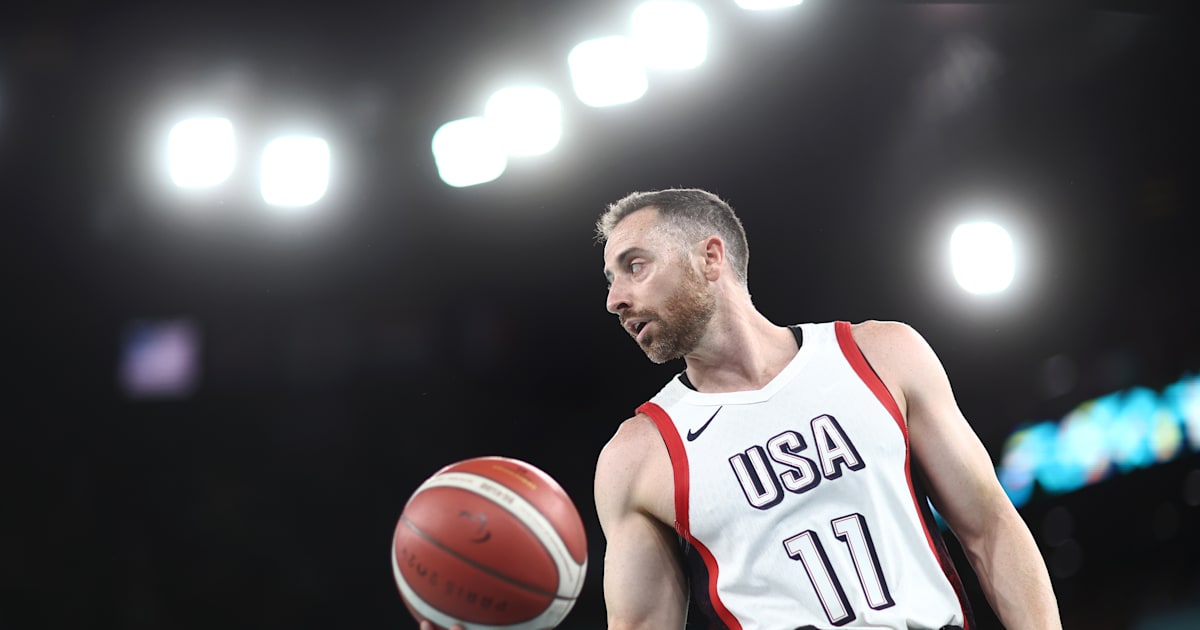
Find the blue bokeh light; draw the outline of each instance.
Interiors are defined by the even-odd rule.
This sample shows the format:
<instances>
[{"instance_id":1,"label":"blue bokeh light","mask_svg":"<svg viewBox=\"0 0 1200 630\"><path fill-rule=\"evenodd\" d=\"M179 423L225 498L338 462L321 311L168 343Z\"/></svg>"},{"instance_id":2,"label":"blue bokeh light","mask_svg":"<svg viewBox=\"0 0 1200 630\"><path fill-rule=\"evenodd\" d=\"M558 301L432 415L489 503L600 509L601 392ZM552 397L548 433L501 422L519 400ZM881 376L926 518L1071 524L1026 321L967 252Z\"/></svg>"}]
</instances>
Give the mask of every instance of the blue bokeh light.
<instances>
[{"instance_id":1,"label":"blue bokeh light","mask_svg":"<svg viewBox=\"0 0 1200 630\"><path fill-rule=\"evenodd\" d=\"M1062 494L1096 483L1115 474L1122 474L1173 460L1190 451L1200 451L1200 375L1186 375L1159 392L1146 387L1136 387L1116 392L1082 403L1058 421L1044 421L1023 425L1012 432L1005 442L997 471L999 481L1012 502L1019 508L1028 503L1038 488L1049 494Z\"/></svg>"}]
</instances>

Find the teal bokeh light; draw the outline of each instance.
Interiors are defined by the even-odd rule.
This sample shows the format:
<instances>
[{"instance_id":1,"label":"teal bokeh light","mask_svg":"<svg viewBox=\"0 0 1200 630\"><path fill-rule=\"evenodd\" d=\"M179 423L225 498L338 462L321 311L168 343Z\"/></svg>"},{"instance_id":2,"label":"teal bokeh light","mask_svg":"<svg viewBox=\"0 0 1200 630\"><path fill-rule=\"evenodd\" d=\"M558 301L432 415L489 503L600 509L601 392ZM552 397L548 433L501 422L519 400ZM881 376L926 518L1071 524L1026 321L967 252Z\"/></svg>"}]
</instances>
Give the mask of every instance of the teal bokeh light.
<instances>
[{"instance_id":1,"label":"teal bokeh light","mask_svg":"<svg viewBox=\"0 0 1200 630\"><path fill-rule=\"evenodd\" d=\"M1067 493L1100 481L1116 473L1120 474L1174 460L1186 452L1200 450L1200 376L1188 375L1158 392L1145 387L1137 387L1112 393L1080 404L1060 421L1043 421L1018 427L1006 440L997 470L1000 483L1015 506L1022 507L1034 496L1035 486L1050 494Z\"/></svg>"}]
</instances>

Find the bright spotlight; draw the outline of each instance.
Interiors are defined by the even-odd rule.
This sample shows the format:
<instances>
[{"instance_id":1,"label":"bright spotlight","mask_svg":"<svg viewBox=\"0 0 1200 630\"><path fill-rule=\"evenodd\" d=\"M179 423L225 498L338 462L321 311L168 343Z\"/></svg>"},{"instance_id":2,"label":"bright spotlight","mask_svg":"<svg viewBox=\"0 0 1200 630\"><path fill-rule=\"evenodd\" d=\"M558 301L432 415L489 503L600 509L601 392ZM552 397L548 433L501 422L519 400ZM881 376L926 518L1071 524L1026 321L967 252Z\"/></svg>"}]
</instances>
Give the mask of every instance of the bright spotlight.
<instances>
[{"instance_id":1,"label":"bright spotlight","mask_svg":"<svg viewBox=\"0 0 1200 630\"><path fill-rule=\"evenodd\" d=\"M291 136L274 139L266 146L262 155L260 189L264 201L275 206L299 207L314 204L323 197L328 187L330 164L330 151L326 141L317 137Z\"/></svg>"},{"instance_id":2,"label":"bright spotlight","mask_svg":"<svg viewBox=\"0 0 1200 630\"><path fill-rule=\"evenodd\" d=\"M743 9L750 10L768 10L796 6L802 4L803 0L735 0L736 4Z\"/></svg>"},{"instance_id":3,"label":"bright spotlight","mask_svg":"<svg viewBox=\"0 0 1200 630\"><path fill-rule=\"evenodd\" d=\"M214 186L223 182L231 176L234 168L236 150L232 123L226 118L198 118L181 121L174 126L168 136L168 166L171 179L178 186L184 188L197 188Z\"/></svg>"},{"instance_id":4,"label":"bright spotlight","mask_svg":"<svg viewBox=\"0 0 1200 630\"><path fill-rule=\"evenodd\" d=\"M1005 229L993 223L982 222L963 224L957 227L952 234L950 244L952 268L955 279L964 290L975 294L993 293L1005 290L1011 283L1014 273L1013 248L1011 237Z\"/></svg>"},{"instance_id":5,"label":"bright spotlight","mask_svg":"<svg viewBox=\"0 0 1200 630\"><path fill-rule=\"evenodd\" d=\"M507 155L500 137L491 124L484 117L470 117L445 123L435 133L432 140L432 150L440 177L446 184L456 187L472 186L496 180L507 168Z\"/></svg>"},{"instance_id":6,"label":"bright spotlight","mask_svg":"<svg viewBox=\"0 0 1200 630\"><path fill-rule=\"evenodd\" d=\"M613 106L634 101L642 97L647 89L647 79L637 47L631 39L619 36L612 36L584 41L575 46L568 55L568 62L575 93L582 102L593 107Z\"/></svg>"},{"instance_id":7,"label":"bright spotlight","mask_svg":"<svg viewBox=\"0 0 1200 630\"><path fill-rule=\"evenodd\" d=\"M496 91L488 100L485 109L485 118L498 135L507 154L513 156L542 154L554 149L561 137L561 104L559 98L551 91L544 88L529 87L525 88L507 88Z\"/></svg>"},{"instance_id":8,"label":"bright spotlight","mask_svg":"<svg viewBox=\"0 0 1200 630\"><path fill-rule=\"evenodd\" d=\"M667 69L689 69L699 66L707 57L708 20L702 9L693 3L674 0L650 0L638 6L632 14L632 32L634 40L641 51L643 63L648 67Z\"/></svg>"}]
</instances>

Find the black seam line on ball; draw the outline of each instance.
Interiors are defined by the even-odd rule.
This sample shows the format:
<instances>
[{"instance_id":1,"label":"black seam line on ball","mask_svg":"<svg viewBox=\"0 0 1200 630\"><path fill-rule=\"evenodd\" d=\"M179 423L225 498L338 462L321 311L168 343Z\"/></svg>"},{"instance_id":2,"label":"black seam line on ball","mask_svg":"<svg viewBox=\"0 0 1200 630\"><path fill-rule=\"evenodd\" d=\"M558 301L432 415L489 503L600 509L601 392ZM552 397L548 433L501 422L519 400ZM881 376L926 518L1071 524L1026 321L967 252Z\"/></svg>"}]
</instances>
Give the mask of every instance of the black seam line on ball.
<instances>
[{"instance_id":1,"label":"black seam line on ball","mask_svg":"<svg viewBox=\"0 0 1200 630\"><path fill-rule=\"evenodd\" d=\"M485 573L525 590L552 598L565 600L574 598L562 596L516 580L488 567L482 565L450 548L423 531L407 518L402 516L401 520L412 530L431 544L451 555ZM545 549L545 545L538 540L539 544ZM552 554L546 550L552 561Z\"/></svg>"}]
</instances>

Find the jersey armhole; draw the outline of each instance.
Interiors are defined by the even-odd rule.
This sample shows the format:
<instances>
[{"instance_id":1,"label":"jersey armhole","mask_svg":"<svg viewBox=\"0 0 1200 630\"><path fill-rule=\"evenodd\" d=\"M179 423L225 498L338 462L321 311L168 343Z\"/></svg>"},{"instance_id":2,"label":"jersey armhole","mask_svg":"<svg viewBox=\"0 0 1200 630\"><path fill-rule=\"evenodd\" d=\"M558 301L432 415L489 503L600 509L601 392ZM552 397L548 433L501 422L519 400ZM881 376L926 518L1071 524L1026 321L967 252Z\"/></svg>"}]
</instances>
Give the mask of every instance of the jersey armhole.
<instances>
[{"instance_id":1,"label":"jersey armhole","mask_svg":"<svg viewBox=\"0 0 1200 630\"><path fill-rule=\"evenodd\" d=\"M673 482L675 517L674 526L678 534L686 540L690 538L688 522L689 469L686 452L678 433L665 410L653 402L647 402L637 408L636 412L646 414L653 422L668 452L674 478Z\"/></svg>"},{"instance_id":2,"label":"jersey armhole","mask_svg":"<svg viewBox=\"0 0 1200 630\"><path fill-rule=\"evenodd\" d=\"M853 337L850 323L846 321L839 321L834 323L838 343L843 355L859 377L893 418L902 432L906 445L908 441L907 425L897 403L889 390L873 367L869 363Z\"/></svg>"},{"instance_id":3,"label":"jersey armhole","mask_svg":"<svg viewBox=\"0 0 1200 630\"><path fill-rule=\"evenodd\" d=\"M715 616L728 630L742 630L741 624L722 602L717 589L719 566L711 551L690 533L689 510L690 475L687 454L679 433L667 412L654 402L647 402L637 408L637 412L646 414L654 423L668 451L674 477L675 529L682 543L697 554L706 573L704 592L707 597L707 605L711 607Z\"/></svg>"},{"instance_id":4,"label":"jersey armhole","mask_svg":"<svg viewBox=\"0 0 1200 630\"><path fill-rule=\"evenodd\" d=\"M945 576L958 598L967 630L973 630L974 622L972 611L960 578L949 555L931 512L923 478L919 472L914 476L909 445L909 436L906 423L893 396L875 370L869 363L853 337L850 322L838 321L835 326L837 340L843 354L859 377L863 381L892 416L902 433L905 445L905 476L913 503L923 527L927 543L932 553L939 563Z\"/></svg>"}]
</instances>

